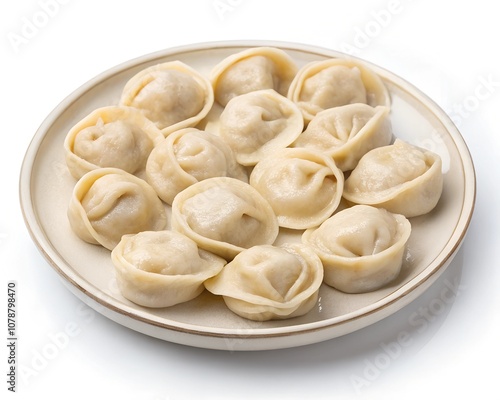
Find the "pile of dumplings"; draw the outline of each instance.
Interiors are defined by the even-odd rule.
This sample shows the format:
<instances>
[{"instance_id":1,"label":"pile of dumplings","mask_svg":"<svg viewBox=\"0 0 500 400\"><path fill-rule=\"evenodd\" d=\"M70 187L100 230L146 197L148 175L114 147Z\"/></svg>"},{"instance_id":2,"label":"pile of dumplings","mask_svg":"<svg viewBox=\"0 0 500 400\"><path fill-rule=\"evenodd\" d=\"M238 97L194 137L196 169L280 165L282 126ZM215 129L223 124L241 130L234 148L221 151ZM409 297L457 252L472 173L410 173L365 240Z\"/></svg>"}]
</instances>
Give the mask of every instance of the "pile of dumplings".
<instances>
[{"instance_id":1,"label":"pile of dumplings","mask_svg":"<svg viewBox=\"0 0 500 400\"><path fill-rule=\"evenodd\" d=\"M131 77L124 87L119 104L96 109L73 127L66 136L64 147L67 166L76 182L67 212L71 228L81 240L108 248L122 296L143 307L168 307L194 299L205 289L223 299L228 308L241 317L259 321L290 318L306 314L316 305L322 283L347 293L364 293L386 286L399 275L411 229L410 218L429 213L439 201L443 184L440 156L394 137L390 119L390 96L380 77L359 60L335 58L311 62L299 68L286 52L275 47L254 47L232 54L213 67L208 78L181 61L171 61L148 67ZM302 241L274 245L282 230L298 232Z\"/></svg>"}]
</instances>

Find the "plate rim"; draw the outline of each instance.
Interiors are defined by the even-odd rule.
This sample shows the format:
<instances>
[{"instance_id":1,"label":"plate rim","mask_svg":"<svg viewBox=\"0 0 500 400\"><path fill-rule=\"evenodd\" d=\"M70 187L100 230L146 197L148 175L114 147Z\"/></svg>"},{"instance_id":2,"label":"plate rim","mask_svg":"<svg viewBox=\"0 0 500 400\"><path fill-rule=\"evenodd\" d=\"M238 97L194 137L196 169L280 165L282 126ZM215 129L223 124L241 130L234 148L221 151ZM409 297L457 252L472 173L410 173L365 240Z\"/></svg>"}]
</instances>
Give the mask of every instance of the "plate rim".
<instances>
[{"instance_id":1,"label":"plate rim","mask_svg":"<svg viewBox=\"0 0 500 400\"><path fill-rule=\"evenodd\" d=\"M64 281L70 284L71 292L97 311L111 319L116 320L111 314L115 313L130 318L142 328L152 327L170 331L180 332L189 336L223 338L244 338L245 340L281 338L285 336L302 335L317 331L330 330L342 325L359 323L362 318L372 315L376 318L337 336L349 333L377 322L407 305L422 293L444 272L463 243L474 213L477 188L476 174L470 151L457 126L438 104L418 88L398 75L367 60L334 50L328 48L296 42L261 40L225 40L193 43L164 49L133 58L101 72L78 87L69 94L48 114L34 134L28 146L22 162L19 178L19 200L24 221L32 240L45 259ZM460 214L453 232L440 253L415 277L377 301L350 313L337 317L291 326L295 329L290 332L290 326L253 329L245 328L232 329L228 328L199 327L195 325L183 323L172 324L171 320L162 323L157 316L146 318L147 311L135 310L126 305L119 307L113 303L114 298L104 293L91 283L80 278L87 285L83 285L74 276L79 276L75 271L69 272L63 269L72 268L57 251L39 223L31 190L33 168L39 149L49 130L63 112L88 91L117 73L129 68L135 68L158 59L178 54L214 49L223 49L252 47L270 46L317 55L357 59L370 67L378 74L405 90L411 89L411 94L439 119L452 139L459 153L464 179L464 192ZM99 310L89 304L86 297L100 305ZM175 341L179 343L193 345L192 340L185 338L185 342ZM102 292L103 296L98 296L88 289ZM143 331L133 327L126 325L132 329ZM161 338L168 341L174 341L167 338ZM195 347L207 347L199 344Z\"/></svg>"}]
</instances>

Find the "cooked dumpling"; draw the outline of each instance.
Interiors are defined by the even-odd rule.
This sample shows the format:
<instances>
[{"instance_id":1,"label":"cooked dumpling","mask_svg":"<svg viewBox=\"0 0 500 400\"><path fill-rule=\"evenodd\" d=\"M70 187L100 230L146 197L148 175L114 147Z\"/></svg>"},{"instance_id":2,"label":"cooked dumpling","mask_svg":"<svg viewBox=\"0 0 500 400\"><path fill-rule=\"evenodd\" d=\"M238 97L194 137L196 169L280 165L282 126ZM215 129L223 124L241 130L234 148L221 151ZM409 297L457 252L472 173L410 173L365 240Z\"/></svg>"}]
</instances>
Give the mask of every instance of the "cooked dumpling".
<instances>
[{"instance_id":1,"label":"cooked dumpling","mask_svg":"<svg viewBox=\"0 0 500 400\"><path fill-rule=\"evenodd\" d=\"M179 61L171 61L149 67L139 72L128 81L124 87L120 101L121 105L131 106L142 110L147 118L155 123L165 136L178 129L194 126L208 114L214 102L213 89L208 79L189 66Z\"/></svg>"},{"instance_id":2,"label":"cooked dumpling","mask_svg":"<svg viewBox=\"0 0 500 400\"><path fill-rule=\"evenodd\" d=\"M326 59L328 60L310 62L300 69L291 84L287 96L299 106L307 124L317 114L326 109L356 103L363 103L373 106L381 105L390 106L389 94L380 77L363 63L350 59Z\"/></svg>"},{"instance_id":3,"label":"cooked dumpling","mask_svg":"<svg viewBox=\"0 0 500 400\"><path fill-rule=\"evenodd\" d=\"M218 274L226 263L224 259L198 248L195 242L180 233L169 231L146 231L133 235L124 235L121 240L111 253L111 258L115 269L118 286L123 296L134 303L148 307L167 307L194 299L204 290L203 281Z\"/></svg>"},{"instance_id":4,"label":"cooked dumpling","mask_svg":"<svg viewBox=\"0 0 500 400\"><path fill-rule=\"evenodd\" d=\"M110 106L97 109L77 123L68 133L65 139L64 146L66 162L70 172L74 178L79 179L86 173L94 169L104 167L113 167L122 169L130 173L139 175L144 172L147 159L153 147L163 139L161 131L139 111L133 108L120 106Z\"/></svg>"},{"instance_id":5,"label":"cooked dumpling","mask_svg":"<svg viewBox=\"0 0 500 400\"><path fill-rule=\"evenodd\" d=\"M265 89L273 89L282 95L286 96L289 87L297 71L297 68L293 60L287 53L280 49L269 47L255 47L234 54L226 58L214 67L211 73L211 80L215 95L215 100L224 107L234 97L254 91Z\"/></svg>"},{"instance_id":6,"label":"cooked dumpling","mask_svg":"<svg viewBox=\"0 0 500 400\"><path fill-rule=\"evenodd\" d=\"M331 158L315 150L286 148L270 157L264 159L257 164L250 175L250 184L268 201L277 217L280 226L295 229L304 229L317 226L333 214L341 201L344 182L344 177Z\"/></svg>"},{"instance_id":7,"label":"cooked dumpling","mask_svg":"<svg viewBox=\"0 0 500 400\"><path fill-rule=\"evenodd\" d=\"M280 149L287 147L299 136L303 128L303 121L300 111L294 103L273 90L263 90L253 92L236 97L229 102L220 117L219 134L234 152L238 163L247 166L255 165L258 161Z\"/></svg>"},{"instance_id":8,"label":"cooked dumpling","mask_svg":"<svg viewBox=\"0 0 500 400\"><path fill-rule=\"evenodd\" d=\"M101 168L86 173L75 185L68 209L68 216L71 227L78 237L87 242L100 245L111 250L117 245L123 235L150 230L161 230L166 227L167 219L165 207L151 186L143 180L122 170L114 168Z\"/></svg>"},{"instance_id":9,"label":"cooked dumpling","mask_svg":"<svg viewBox=\"0 0 500 400\"><path fill-rule=\"evenodd\" d=\"M390 109L384 106L373 107L362 103L356 103L324 110L317 114L308 125L306 130L302 133L294 143L292 147L302 147L316 149L333 158L337 166L343 171L352 170L357 164L362 156L372 149L390 144L392 139L392 127L388 116Z\"/></svg>"},{"instance_id":10,"label":"cooked dumpling","mask_svg":"<svg viewBox=\"0 0 500 400\"><path fill-rule=\"evenodd\" d=\"M194 240L200 248L210 251L227 259L231 259L245 248L263 244L272 244L276 239L279 229L276 217L269 203L250 185L234 178L220 177L207 179L192 185L178 194L174 199L172 206L172 228L184 234Z\"/></svg>"},{"instance_id":11,"label":"cooked dumpling","mask_svg":"<svg viewBox=\"0 0 500 400\"><path fill-rule=\"evenodd\" d=\"M155 190L160 198L167 203L171 205L175 196L182 190L199 181L213 177L232 177L247 182L248 178L246 173L242 166L238 164L230 147L220 138L210 133L193 128L185 128L171 134L153 149L147 162L146 171L147 180Z\"/></svg>"},{"instance_id":12,"label":"cooked dumpling","mask_svg":"<svg viewBox=\"0 0 500 400\"><path fill-rule=\"evenodd\" d=\"M384 208L394 213L402 214L409 218L425 214L431 211L437 204L442 192L443 182L441 159L438 155L430 151L416 147L400 139L396 139L393 145L385 146L372 150L364 155L345 183L344 194L345 199L355 204L366 204Z\"/></svg>"},{"instance_id":13,"label":"cooked dumpling","mask_svg":"<svg viewBox=\"0 0 500 400\"><path fill-rule=\"evenodd\" d=\"M402 266L405 247L411 233L411 224L403 215L393 214L383 209L362 205L357 205L338 212L323 223L319 228L306 230L302 237L303 243L312 246L322 261L324 268L324 282L330 286L349 293L359 293L371 291L379 288L394 280L399 274Z\"/></svg>"},{"instance_id":14,"label":"cooked dumpling","mask_svg":"<svg viewBox=\"0 0 500 400\"><path fill-rule=\"evenodd\" d=\"M256 246L242 252L233 259L217 276L206 281L204 286L212 293L223 296L224 301L230 310L244 318L259 321L275 319L285 319L303 315L310 311L317 302L319 290L323 279L323 267L319 258L310 247L299 244L285 244L280 247L276 247L268 245Z\"/></svg>"}]
</instances>

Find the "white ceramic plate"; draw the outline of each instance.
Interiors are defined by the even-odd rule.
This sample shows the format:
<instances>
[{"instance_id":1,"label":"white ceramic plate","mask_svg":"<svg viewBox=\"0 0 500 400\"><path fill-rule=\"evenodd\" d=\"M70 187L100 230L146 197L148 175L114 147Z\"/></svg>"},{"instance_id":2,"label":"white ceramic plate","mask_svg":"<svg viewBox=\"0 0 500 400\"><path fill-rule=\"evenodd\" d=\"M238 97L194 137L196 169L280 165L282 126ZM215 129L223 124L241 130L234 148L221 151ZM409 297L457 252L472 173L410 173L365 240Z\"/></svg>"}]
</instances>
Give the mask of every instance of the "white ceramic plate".
<instances>
[{"instance_id":1,"label":"white ceramic plate","mask_svg":"<svg viewBox=\"0 0 500 400\"><path fill-rule=\"evenodd\" d=\"M198 347L227 350L260 350L293 347L322 341L349 333L374 323L392 314L422 294L448 266L463 240L473 212L475 197L475 178L472 160L462 137L447 115L432 101L408 82L377 66L367 63L385 82L392 98L391 119L395 136L438 153L443 159L444 191L437 207L428 215L411 219L413 229L401 274L397 281L385 288L366 294L344 294L326 286L322 286L317 306L305 316L283 321L255 322L240 318L228 310L222 300L206 292L190 302L164 309L149 309L135 305L122 297L115 283L109 251L81 241L71 231L66 215L67 206L75 182L67 170L64 159L63 142L68 130L77 122L96 108L117 103L123 86L130 77L147 66L171 60L181 60L206 75L219 60L246 48L265 45L279 47L288 52L300 66L309 61L346 55L330 50L298 44L260 41L256 42L231 42L199 44L166 50L129 61L99 75L68 96L44 121L35 135L27 151L20 175L20 198L26 224L37 247L75 295L105 316L129 328L164 340Z\"/></svg>"}]
</instances>

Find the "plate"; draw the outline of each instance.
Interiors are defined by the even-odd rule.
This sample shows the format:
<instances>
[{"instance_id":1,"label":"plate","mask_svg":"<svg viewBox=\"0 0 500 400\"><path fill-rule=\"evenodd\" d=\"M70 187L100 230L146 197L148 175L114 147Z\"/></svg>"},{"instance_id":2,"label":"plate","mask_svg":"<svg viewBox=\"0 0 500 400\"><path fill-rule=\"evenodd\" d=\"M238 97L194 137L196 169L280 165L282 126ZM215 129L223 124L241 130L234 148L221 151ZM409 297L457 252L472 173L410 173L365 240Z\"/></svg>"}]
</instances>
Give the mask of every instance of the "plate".
<instances>
[{"instance_id":1,"label":"plate","mask_svg":"<svg viewBox=\"0 0 500 400\"><path fill-rule=\"evenodd\" d=\"M98 107L117 104L124 84L138 71L161 62L180 60L207 75L215 64L229 55L250 47L263 46L279 47L291 55L299 67L310 61L336 57L351 57L332 50L301 44L269 41L243 42L238 41L197 44L169 49L134 59L102 73L73 92L50 113L33 137L23 161L20 177L20 201L26 225L35 244L49 263L60 275L63 281L77 297L94 309L114 321L136 331L171 342L203 348L237 351L278 349L315 343L347 334L379 321L397 311L421 295L445 270L463 242L473 212L475 199L475 175L472 159L463 138L448 116L430 99L414 86L389 71L365 61L383 80L392 98L391 120L395 136L438 153L443 159L444 190L437 207L427 215L411 219L413 229L399 279L388 286L367 294L345 294L325 285L321 287L319 300L314 309L304 316L282 321L253 322L239 317L227 309L222 299L205 292L192 301L163 309L149 309L134 304L122 297L117 287L108 250L83 242L74 235L67 220L66 211L75 181L70 175L64 161L63 142L68 130L77 122Z\"/></svg>"}]
</instances>

